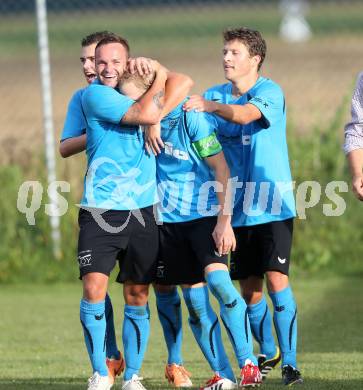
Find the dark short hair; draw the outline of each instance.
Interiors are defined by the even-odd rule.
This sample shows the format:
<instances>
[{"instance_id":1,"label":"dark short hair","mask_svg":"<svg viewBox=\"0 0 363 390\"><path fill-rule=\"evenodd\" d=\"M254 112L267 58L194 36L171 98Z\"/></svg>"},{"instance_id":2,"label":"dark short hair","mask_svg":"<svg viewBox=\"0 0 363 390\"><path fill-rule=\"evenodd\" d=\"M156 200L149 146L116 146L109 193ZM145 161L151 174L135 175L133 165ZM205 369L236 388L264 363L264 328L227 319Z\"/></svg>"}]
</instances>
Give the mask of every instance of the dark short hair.
<instances>
[{"instance_id":1,"label":"dark short hair","mask_svg":"<svg viewBox=\"0 0 363 390\"><path fill-rule=\"evenodd\" d=\"M266 54L266 42L262 37L259 31L247 28L248 27L240 27L242 28L228 29L223 32L224 42L229 42L234 40L238 40L242 42L247 48L249 52L250 56L254 56L258 55L261 59L258 65L258 71L263 64Z\"/></svg>"},{"instance_id":2,"label":"dark short hair","mask_svg":"<svg viewBox=\"0 0 363 390\"><path fill-rule=\"evenodd\" d=\"M115 34L111 34L105 37L97 43L95 50L96 50L101 46L106 45L112 43L118 43L122 45L126 50L129 55L130 50L129 45L126 39L122 38L122 37Z\"/></svg>"},{"instance_id":3,"label":"dark short hair","mask_svg":"<svg viewBox=\"0 0 363 390\"><path fill-rule=\"evenodd\" d=\"M92 44L97 43L103 39L111 35L115 35L114 33L107 31L97 31L99 32L95 32L88 35L81 40L81 46L84 47L88 46Z\"/></svg>"}]
</instances>

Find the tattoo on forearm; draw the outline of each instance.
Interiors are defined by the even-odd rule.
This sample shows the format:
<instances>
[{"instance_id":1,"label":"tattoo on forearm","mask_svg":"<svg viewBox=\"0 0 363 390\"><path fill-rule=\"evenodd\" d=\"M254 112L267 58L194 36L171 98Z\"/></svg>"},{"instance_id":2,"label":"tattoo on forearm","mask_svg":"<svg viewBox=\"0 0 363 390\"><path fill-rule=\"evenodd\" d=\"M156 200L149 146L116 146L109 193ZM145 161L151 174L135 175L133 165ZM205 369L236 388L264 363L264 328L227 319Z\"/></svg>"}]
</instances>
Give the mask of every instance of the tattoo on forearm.
<instances>
[{"instance_id":1,"label":"tattoo on forearm","mask_svg":"<svg viewBox=\"0 0 363 390\"><path fill-rule=\"evenodd\" d=\"M152 99L155 104L160 110L163 109L163 105L160 100L160 99L164 97L165 93L164 90L162 90L160 91L154 95Z\"/></svg>"},{"instance_id":2,"label":"tattoo on forearm","mask_svg":"<svg viewBox=\"0 0 363 390\"><path fill-rule=\"evenodd\" d=\"M134 104L133 104L124 116L121 122L126 123L136 124L139 123L139 119L141 112L141 110L137 102Z\"/></svg>"}]
</instances>

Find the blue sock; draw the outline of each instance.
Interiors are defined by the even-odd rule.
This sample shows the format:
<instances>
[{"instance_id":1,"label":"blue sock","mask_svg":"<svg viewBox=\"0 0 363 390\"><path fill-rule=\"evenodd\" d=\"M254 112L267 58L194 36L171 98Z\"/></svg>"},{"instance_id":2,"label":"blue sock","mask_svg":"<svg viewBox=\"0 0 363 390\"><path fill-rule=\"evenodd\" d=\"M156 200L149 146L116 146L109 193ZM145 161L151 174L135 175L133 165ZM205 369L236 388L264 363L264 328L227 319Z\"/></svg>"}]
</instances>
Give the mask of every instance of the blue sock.
<instances>
[{"instance_id":1,"label":"blue sock","mask_svg":"<svg viewBox=\"0 0 363 390\"><path fill-rule=\"evenodd\" d=\"M150 316L148 308L148 305L140 306L132 306L124 304L124 318L122 336L124 348L126 367L124 375L124 380L130 380L133 374L138 374L142 364L148 341L150 330Z\"/></svg>"},{"instance_id":2,"label":"blue sock","mask_svg":"<svg viewBox=\"0 0 363 390\"><path fill-rule=\"evenodd\" d=\"M245 365L245 359L250 359L253 363L257 365L257 360L253 353L253 346L252 335L248 318L246 304L233 284L228 271L220 270L209 272L206 278L208 286L212 293L217 299L220 305L220 309L221 317L233 347L240 369Z\"/></svg>"},{"instance_id":3,"label":"blue sock","mask_svg":"<svg viewBox=\"0 0 363 390\"><path fill-rule=\"evenodd\" d=\"M274 322L276 331L278 338L282 356L282 365L290 365L297 368L296 357L297 329L297 312L296 305L291 288L288 285L288 287L278 292L269 294L274 306Z\"/></svg>"},{"instance_id":4,"label":"blue sock","mask_svg":"<svg viewBox=\"0 0 363 390\"><path fill-rule=\"evenodd\" d=\"M179 365L182 364L181 348L182 342L182 322L181 303L177 288L176 288L171 291L162 293L155 290L157 308L159 319L163 329L164 336L168 351L168 364L174 363Z\"/></svg>"},{"instance_id":5,"label":"blue sock","mask_svg":"<svg viewBox=\"0 0 363 390\"><path fill-rule=\"evenodd\" d=\"M209 301L208 288L206 286L198 288L187 288L183 289L183 294L189 313L189 323L195 338L210 366L214 372L218 372L220 376L235 381L235 377L231 367L222 342L220 326L217 317L212 308Z\"/></svg>"},{"instance_id":6,"label":"blue sock","mask_svg":"<svg viewBox=\"0 0 363 390\"><path fill-rule=\"evenodd\" d=\"M267 359L270 359L274 357L276 353L276 347L274 337L272 331L272 318L264 294L262 298L258 303L249 305L247 306L247 310L252 332L256 341L257 341L260 347L260 353L266 356Z\"/></svg>"},{"instance_id":7,"label":"blue sock","mask_svg":"<svg viewBox=\"0 0 363 390\"><path fill-rule=\"evenodd\" d=\"M108 370L106 364L106 354L105 350L106 336L105 302L103 301L96 303L90 303L82 298L80 305L80 319L84 332L85 341L94 372L98 372L102 376L108 376Z\"/></svg>"},{"instance_id":8,"label":"blue sock","mask_svg":"<svg viewBox=\"0 0 363 390\"><path fill-rule=\"evenodd\" d=\"M114 320L113 309L112 305L111 300L108 294L106 294L105 303L106 325L106 332L107 336L106 341L106 357L111 358L120 359L120 353L117 344L115 333Z\"/></svg>"}]
</instances>

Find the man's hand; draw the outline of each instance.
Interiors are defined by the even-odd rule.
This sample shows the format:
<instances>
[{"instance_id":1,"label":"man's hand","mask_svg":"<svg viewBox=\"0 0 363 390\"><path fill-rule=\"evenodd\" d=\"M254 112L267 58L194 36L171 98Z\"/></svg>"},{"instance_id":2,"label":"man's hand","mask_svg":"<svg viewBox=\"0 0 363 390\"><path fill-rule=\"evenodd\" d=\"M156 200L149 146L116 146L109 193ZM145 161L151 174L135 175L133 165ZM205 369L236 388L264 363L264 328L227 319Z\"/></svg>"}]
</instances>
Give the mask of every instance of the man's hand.
<instances>
[{"instance_id":1,"label":"man's hand","mask_svg":"<svg viewBox=\"0 0 363 390\"><path fill-rule=\"evenodd\" d=\"M146 126L145 129L145 148L150 155L151 151L156 157L156 155L161 153L160 147L164 148L164 144L161 138L161 134L160 132L161 128L159 124L161 123L150 126Z\"/></svg>"},{"instance_id":2,"label":"man's hand","mask_svg":"<svg viewBox=\"0 0 363 390\"><path fill-rule=\"evenodd\" d=\"M155 70L154 66L159 63L158 62L146 57L138 57L134 58L129 58L127 65L127 68L130 73L133 74L136 72L138 72L140 76L147 75L151 73Z\"/></svg>"},{"instance_id":3,"label":"man's hand","mask_svg":"<svg viewBox=\"0 0 363 390\"><path fill-rule=\"evenodd\" d=\"M224 218L219 218L218 216L218 220L212 235L215 242L218 253L220 256L228 254L232 250L233 252L236 248L236 241L235 237L230 221Z\"/></svg>"},{"instance_id":4,"label":"man's hand","mask_svg":"<svg viewBox=\"0 0 363 390\"><path fill-rule=\"evenodd\" d=\"M208 112L210 113L215 111L215 105L213 101L207 100L202 97L203 96L197 95L192 95L188 100L183 106L184 111L189 111L194 110L197 112Z\"/></svg>"},{"instance_id":5,"label":"man's hand","mask_svg":"<svg viewBox=\"0 0 363 390\"><path fill-rule=\"evenodd\" d=\"M127 69L132 75L133 73L138 72L140 76L147 75L152 74L150 73L162 71L166 73L168 72L168 69L166 68L157 61L149 58L143 57L138 57L134 58L129 58L127 65Z\"/></svg>"},{"instance_id":6,"label":"man's hand","mask_svg":"<svg viewBox=\"0 0 363 390\"><path fill-rule=\"evenodd\" d=\"M359 176L354 176L352 179L352 189L356 197L361 201L363 201L363 175L357 175Z\"/></svg>"}]
</instances>

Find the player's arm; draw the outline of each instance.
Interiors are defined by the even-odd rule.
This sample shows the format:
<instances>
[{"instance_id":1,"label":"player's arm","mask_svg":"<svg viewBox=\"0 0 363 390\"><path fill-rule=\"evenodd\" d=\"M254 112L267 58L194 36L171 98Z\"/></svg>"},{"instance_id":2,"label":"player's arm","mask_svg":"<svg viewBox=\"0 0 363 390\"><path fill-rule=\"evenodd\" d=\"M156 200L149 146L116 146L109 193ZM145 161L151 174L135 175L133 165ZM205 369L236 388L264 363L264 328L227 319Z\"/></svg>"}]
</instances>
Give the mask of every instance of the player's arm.
<instances>
[{"instance_id":1,"label":"player's arm","mask_svg":"<svg viewBox=\"0 0 363 390\"><path fill-rule=\"evenodd\" d=\"M62 140L59 146L59 151L60 155L64 158L66 158L84 151L86 148L86 134L83 134L83 135Z\"/></svg>"},{"instance_id":2,"label":"player's arm","mask_svg":"<svg viewBox=\"0 0 363 390\"><path fill-rule=\"evenodd\" d=\"M145 125L152 125L158 123L160 120L161 114L164 107L165 89L165 85L167 78L167 73L165 68L160 65L157 61L153 61L153 64L156 74L155 78L153 83L146 93L137 101L133 104L131 106L122 118L121 121L122 124Z\"/></svg>"},{"instance_id":3,"label":"player's arm","mask_svg":"<svg viewBox=\"0 0 363 390\"><path fill-rule=\"evenodd\" d=\"M175 72L168 71L167 76L167 81L165 87L165 103L161 115L161 119L170 112L187 97L188 94L194 83L190 77L184 74ZM147 150L155 155L161 153L160 147L164 147L160 132L160 123L146 128L145 135L145 146Z\"/></svg>"},{"instance_id":4,"label":"player's arm","mask_svg":"<svg viewBox=\"0 0 363 390\"><path fill-rule=\"evenodd\" d=\"M216 114L229 121L238 124L245 125L257 120L261 119L262 115L261 111L254 105L249 103L243 105L231 104L224 104L206 99L199 95L192 95L188 101L184 105L184 110L189 111L194 110L198 112L207 112Z\"/></svg>"},{"instance_id":5,"label":"player's arm","mask_svg":"<svg viewBox=\"0 0 363 390\"><path fill-rule=\"evenodd\" d=\"M232 206L232 190L229 185L230 172L222 150L222 147L218 140L215 132L216 126L215 118L206 114L198 113L185 113L186 125L188 134L191 140L195 151L199 158L204 159L208 166L213 170L215 179L218 187L216 192L220 208L215 228L212 234L219 254L227 254L231 250L235 250L236 242L231 224Z\"/></svg>"},{"instance_id":6,"label":"player's arm","mask_svg":"<svg viewBox=\"0 0 363 390\"><path fill-rule=\"evenodd\" d=\"M164 107L161 114L161 118L168 114L179 104L187 97L190 91L194 84L194 81L187 75L180 73L168 71L167 75L167 79L165 87L165 102Z\"/></svg>"},{"instance_id":7,"label":"player's arm","mask_svg":"<svg viewBox=\"0 0 363 390\"><path fill-rule=\"evenodd\" d=\"M236 242L233 230L231 224L232 207L231 190L227 180L230 178L230 172L223 153L222 151L217 154L205 158L205 160L209 166L214 172L215 180L222 185L222 190L217 192L217 195L220 206L220 211L218 215L216 227L213 232L213 236L219 254L228 254L231 250L234 251L236 246Z\"/></svg>"},{"instance_id":8,"label":"player's arm","mask_svg":"<svg viewBox=\"0 0 363 390\"><path fill-rule=\"evenodd\" d=\"M352 178L352 188L354 193L359 200L363 201L363 175L362 171L363 167L363 149L356 149L351 151L347 154L347 158Z\"/></svg>"},{"instance_id":9,"label":"player's arm","mask_svg":"<svg viewBox=\"0 0 363 390\"><path fill-rule=\"evenodd\" d=\"M59 146L59 152L61 156L65 158L71 156L75 154L83 151L86 147L86 137L85 133L87 124L82 108L82 104L81 99L83 94L84 88L75 92L72 97L69 103L61 137L61 142Z\"/></svg>"},{"instance_id":10,"label":"player's arm","mask_svg":"<svg viewBox=\"0 0 363 390\"><path fill-rule=\"evenodd\" d=\"M161 115L161 119L166 115L187 97L195 82L187 75L181 73L170 71L164 67L167 73L167 78L165 86L165 93L164 106ZM142 57L128 59L128 67L130 72L133 73L138 72L141 76L145 74L149 74L154 71L153 66L156 62L148 58Z\"/></svg>"}]
</instances>

